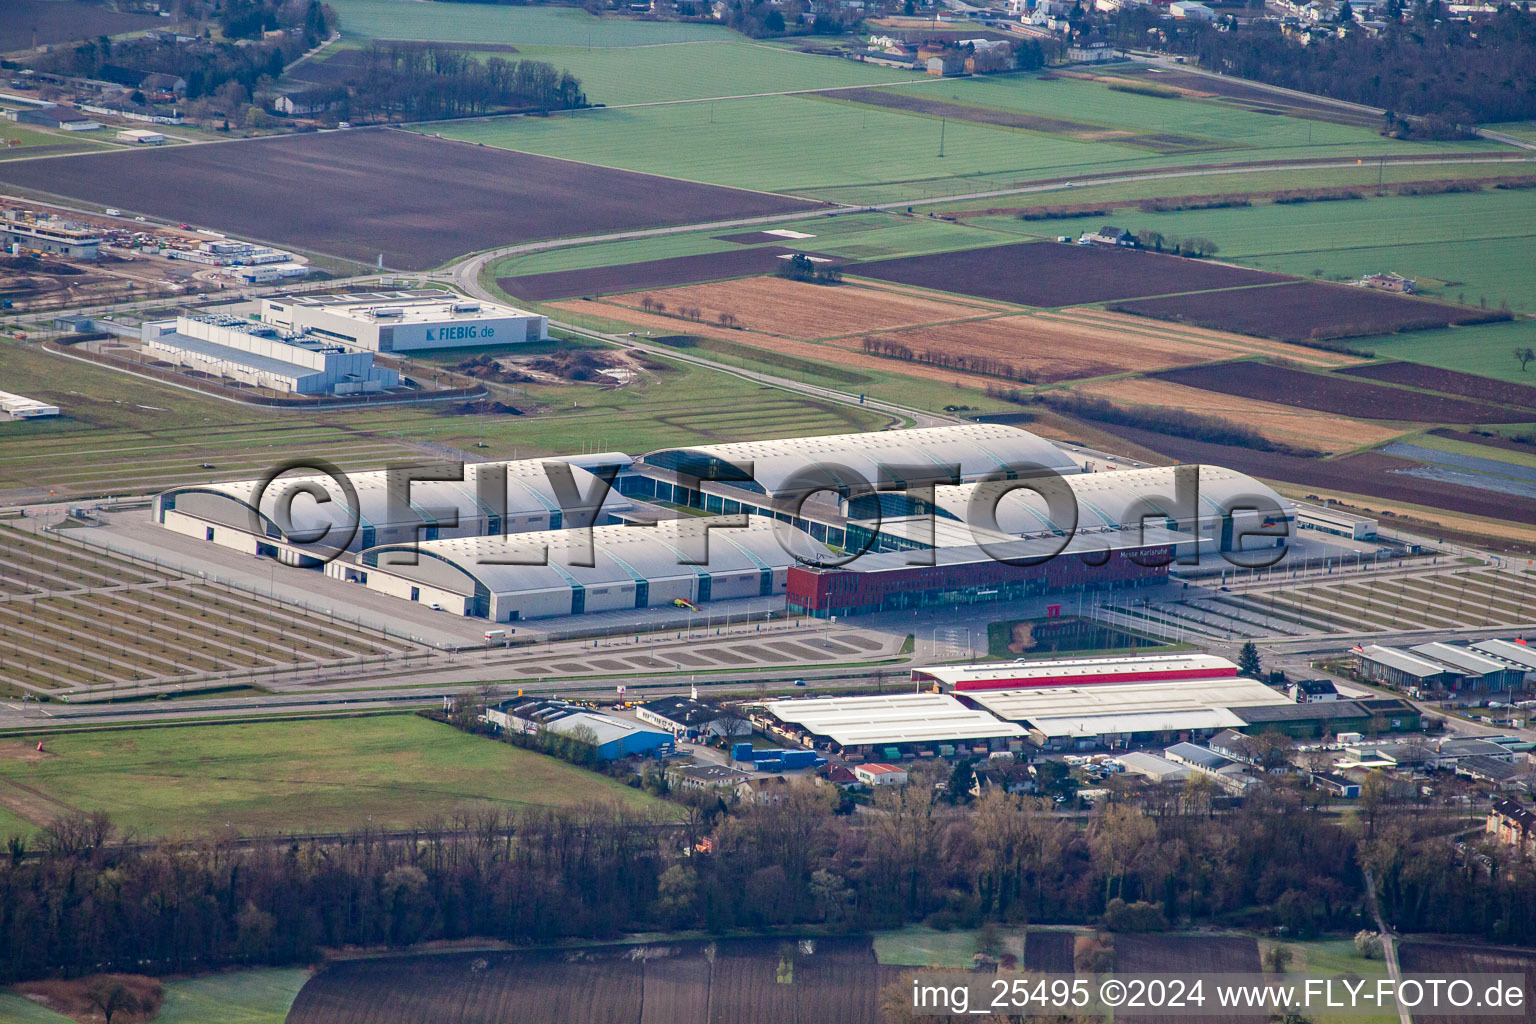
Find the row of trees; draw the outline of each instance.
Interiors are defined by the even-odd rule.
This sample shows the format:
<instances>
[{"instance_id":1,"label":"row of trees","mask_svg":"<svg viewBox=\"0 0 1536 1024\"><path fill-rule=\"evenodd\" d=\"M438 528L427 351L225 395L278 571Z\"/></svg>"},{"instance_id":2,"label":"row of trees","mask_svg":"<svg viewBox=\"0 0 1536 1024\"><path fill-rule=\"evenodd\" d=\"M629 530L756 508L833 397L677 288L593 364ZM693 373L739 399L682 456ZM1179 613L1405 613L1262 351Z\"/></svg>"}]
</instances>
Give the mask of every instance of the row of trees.
<instances>
[{"instance_id":1,"label":"row of trees","mask_svg":"<svg viewBox=\"0 0 1536 1024\"><path fill-rule=\"evenodd\" d=\"M544 111L576 108L588 105L578 78L543 61L490 58L483 61L458 49L425 45L372 45L344 79L341 99L344 114L352 120L428 120L478 115L497 110L519 109Z\"/></svg>"},{"instance_id":2,"label":"row of trees","mask_svg":"<svg viewBox=\"0 0 1536 1024\"><path fill-rule=\"evenodd\" d=\"M397 945L474 936L525 942L602 937L653 928L733 929L804 923L860 930L924 920L936 926L1112 920L1123 928L1149 928L1166 922L1284 928L1294 937L1363 926L1361 864L1373 868L1389 918L1400 928L1471 933L1513 942L1536 940L1536 874L1523 862L1468 868L1453 843L1464 822L1434 813L1393 814L1388 786L1373 787L1349 823L1327 812L1314 793L1277 784L1229 810L1206 779L1110 802L1085 822L1055 813L1049 801L990 790L965 808L943 800L939 765L902 790L881 792L871 813L840 816L835 788L796 783L780 802L727 809L714 798L696 796L659 821L609 806L483 814L428 825L406 840L364 832L339 841L243 846L219 839L134 845L121 842L105 816L66 819L45 830L34 849L15 839L0 864L0 981L118 969L165 972L241 964L305 962L321 947ZM713 853L697 852L708 835Z\"/></svg>"},{"instance_id":3,"label":"row of trees","mask_svg":"<svg viewBox=\"0 0 1536 1024\"><path fill-rule=\"evenodd\" d=\"M1014 364L1005 360L982 354L952 353L931 349L915 350L903 343L890 338L867 336L861 340L861 348L865 353L898 360L923 363L961 371L1004 378L1029 383L1032 378Z\"/></svg>"},{"instance_id":4,"label":"row of trees","mask_svg":"<svg viewBox=\"0 0 1536 1024\"><path fill-rule=\"evenodd\" d=\"M1215 242L1205 237L1178 238L1165 235L1155 230L1143 229L1135 232L1136 241L1141 248L1159 252L1167 252L1177 255L1198 258L1210 257L1216 253L1219 248Z\"/></svg>"}]
</instances>

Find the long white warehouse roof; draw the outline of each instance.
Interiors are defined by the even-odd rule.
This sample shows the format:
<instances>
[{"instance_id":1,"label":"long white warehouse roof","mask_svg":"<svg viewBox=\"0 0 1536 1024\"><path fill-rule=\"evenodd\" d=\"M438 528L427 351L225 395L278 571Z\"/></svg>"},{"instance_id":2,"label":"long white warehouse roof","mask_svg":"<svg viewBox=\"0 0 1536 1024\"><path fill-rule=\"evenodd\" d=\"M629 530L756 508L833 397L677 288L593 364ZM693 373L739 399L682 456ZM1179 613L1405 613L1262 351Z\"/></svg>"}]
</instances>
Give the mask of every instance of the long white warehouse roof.
<instances>
[{"instance_id":1,"label":"long white warehouse roof","mask_svg":"<svg viewBox=\"0 0 1536 1024\"><path fill-rule=\"evenodd\" d=\"M1292 705L1290 698L1253 679L1235 677L1130 683L1100 683L1082 686L1056 686L1019 689L966 691L967 698L1006 721L1024 721L1049 735L1089 735L1197 728L1239 727L1246 724L1229 709L1236 707Z\"/></svg>"},{"instance_id":2,"label":"long white warehouse roof","mask_svg":"<svg viewBox=\"0 0 1536 1024\"><path fill-rule=\"evenodd\" d=\"M893 695L791 699L768 701L764 707L780 720L800 726L812 734L827 737L842 746L850 746L1025 736L1025 731L1018 725L1000 720L986 712L964 706L952 696L932 694L897 694Z\"/></svg>"},{"instance_id":3,"label":"long white warehouse roof","mask_svg":"<svg viewBox=\"0 0 1536 1024\"><path fill-rule=\"evenodd\" d=\"M1441 662L1399 649L1381 645L1367 645L1360 652L1363 658L1419 678L1426 678L1446 673L1459 671Z\"/></svg>"},{"instance_id":4,"label":"long white warehouse roof","mask_svg":"<svg viewBox=\"0 0 1536 1024\"><path fill-rule=\"evenodd\" d=\"M732 517L692 517L643 525L614 525L491 536L461 537L420 542L416 545L380 545L362 552L363 562L396 574L467 594L465 586L476 580L494 595L569 588L574 584L587 588L697 576L702 572L725 573L783 569L794 560L779 544L774 521L746 515L744 526L727 525ZM796 541L827 559L831 551L803 534ZM395 554L416 558L416 565L400 564ZM707 563L689 564L707 555Z\"/></svg>"},{"instance_id":5,"label":"long white warehouse roof","mask_svg":"<svg viewBox=\"0 0 1536 1024\"><path fill-rule=\"evenodd\" d=\"M1522 642L1518 643L1500 639L1491 639L1471 644L1473 649L1483 654L1523 669L1528 672L1536 672L1536 649Z\"/></svg>"},{"instance_id":6,"label":"long white warehouse roof","mask_svg":"<svg viewBox=\"0 0 1536 1024\"><path fill-rule=\"evenodd\" d=\"M1415 646L1409 649L1414 653L1442 663L1459 672L1472 675L1482 676L1509 671L1510 666L1486 654L1463 647L1437 642L1432 642Z\"/></svg>"},{"instance_id":7,"label":"long white warehouse roof","mask_svg":"<svg viewBox=\"0 0 1536 1024\"><path fill-rule=\"evenodd\" d=\"M291 504L294 532L298 535L327 526L343 531L355 521L362 527L382 528L405 525L430 524L438 519L483 520L488 511L477 498L478 480L503 472L506 480L506 514L509 519L532 514L545 515L560 509L562 504L544 464L561 463L572 465L572 482L584 498L595 493L597 478L581 465L630 465L630 456L617 452L571 459L555 458L464 465L464 481L412 481L407 495L392 494L389 471L371 471L346 475L356 491L359 509L350 509L340 487L324 475L282 476L260 495L259 523L272 524L279 496L297 484L311 483L321 486L333 499L323 503L302 496ZM261 480L243 480L178 487L167 491L167 495L205 493L229 498L253 513ZM602 506L606 513L632 509L632 502L610 489Z\"/></svg>"},{"instance_id":8,"label":"long white warehouse roof","mask_svg":"<svg viewBox=\"0 0 1536 1024\"><path fill-rule=\"evenodd\" d=\"M1003 689L999 684L1016 682L1022 687L1050 685L1054 680L1080 679L1085 683L1107 686L1113 678L1143 683L1153 679L1210 678L1235 675L1238 666L1225 658L1203 654L1162 655L1034 660L1021 660L998 665L973 665L969 664L932 666L914 670L914 677L962 689L978 684L995 689Z\"/></svg>"},{"instance_id":9,"label":"long white warehouse roof","mask_svg":"<svg viewBox=\"0 0 1536 1024\"><path fill-rule=\"evenodd\" d=\"M726 480L724 484L776 494L796 475L811 469L841 466L859 474L871 488L880 481L883 469L894 472L902 467L919 467L926 471L958 466L960 481L973 481L1012 466L1042 466L1063 474L1077 474L1080 468L1059 447L1031 433L1006 425L969 423L925 428L705 445L689 448L662 449L642 457L641 462L663 469L694 468L707 478L709 466L719 464L751 472L756 487Z\"/></svg>"},{"instance_id":10,"label":"long white warehouse roof","mask_svg":"<svg viewBox=\"0 0 1536 1024\"><path fill-rule=\"evenodd\" d=\"M1219 466L1202 465L1191 467L1156 467L1067 475L1062 478L1077 502L1077 529L1137 527L1153 508L1176 517L1187 511L1177 506L1176 473L1197 470L1197 507L1192 510L1203 521L1222 517L1224 509L1241 507L1243 498L1253 499L1253 504L1271 504L1285 515L1294 514L1294 504L1252 476ZM1022 535L1073 528L1073 522L1054 522L1047 501L1032 489L1016 488L1000 494L1007 482L935 487L935 503L941 513L972 524L994 507L998 528L1007 534Z\"/></svg>"}]
</instances>

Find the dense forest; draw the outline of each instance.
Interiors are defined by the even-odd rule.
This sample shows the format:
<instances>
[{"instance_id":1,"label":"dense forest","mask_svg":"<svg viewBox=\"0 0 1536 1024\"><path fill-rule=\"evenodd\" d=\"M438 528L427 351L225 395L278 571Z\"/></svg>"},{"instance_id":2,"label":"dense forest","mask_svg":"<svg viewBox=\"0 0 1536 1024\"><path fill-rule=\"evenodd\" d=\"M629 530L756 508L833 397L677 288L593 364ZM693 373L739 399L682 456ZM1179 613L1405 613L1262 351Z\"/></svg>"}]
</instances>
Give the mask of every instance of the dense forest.
<instances>
[{"instance_id":1,"label":"dense forest","mask_svg":"<svg viewBox=\"0 0 1536 1024\"><path fill-rule=\"evenodd\" d=\"M350 120L428 120L476 115L498 110L543 110L570 109L587 105L579 80L543 61L490 58L482 61L458 48L408 44L375 45L364 51L361 61L347 75L340 100L342 113Z\"/></svg>"},{"instance_id":2,"label":"dense forest","mask_svg":"<svg viewBox=\"0 0 1536 1024\"><path fill-rule=\"evenodd\" d=\"M1385 29L1376 37L1349 21L1349 3L1338 5L1347 30L1342 38L1314 33L1307 44L1285 37L1272 21L1228 31L1216 26L1162 21L1149 8L1135 7L1118 13L1109 24L1116 43L1144 47L1150 30L1166 34L1165 50L1197 57L1202 67L1254 80L1418 116L1432 116L1451 125L1536 118L1536 16L1511 3L1478 22L1446 20L1439 0L1408 5L1392 1L1384 8Z\"/></svg>"},{"instance_id":3,"label":"dense forest","mask_svg":"<svg viewBox=\"0 0 1536 1024\"><path fill-rule=\"evenodd\" d=\"M144 973L309 961L321 947L395 945L472 936L533 943L655 929L726 929L808 924L852 931L923 921L938 927L973 927L983 922L1099 922L1119 930L1145 930L1190 923L1281 929L1295 938L1368 926L1362 866L1373 868L1388 921L1406 931L1461 932L1504 943L1536 941L1536 872L1511 860L1468 870L1453 843L1465 811L1395 813L1387 786L1370 786L1350 820L1331 814L1314 795L1281 783L1230 808L1208 780L1115 799L1083 818L1060 815L1049 801L992 791L965 806L949 802L921 773L914 786L880 794L870 813L847 814L834 787L796 783L779 802L726 808L710 796L679 802L663 822L609 807L480 814L428 825L405 839L363 832L342 840L245 844L229 839L138 844L122 842L105 816L66 818L0 857L0 981L121 969Z\"/></svg>"}]
</instances>

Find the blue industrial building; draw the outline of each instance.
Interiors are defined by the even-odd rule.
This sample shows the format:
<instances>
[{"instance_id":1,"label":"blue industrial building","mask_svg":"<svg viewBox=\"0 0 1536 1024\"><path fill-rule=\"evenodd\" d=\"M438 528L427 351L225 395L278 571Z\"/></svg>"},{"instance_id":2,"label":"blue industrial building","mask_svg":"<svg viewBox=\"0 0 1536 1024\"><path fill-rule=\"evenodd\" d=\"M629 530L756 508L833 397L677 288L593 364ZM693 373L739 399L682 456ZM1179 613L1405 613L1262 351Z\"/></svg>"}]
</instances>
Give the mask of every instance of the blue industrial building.
<instances>
[{"instance_id":1,"label":"blue industrial building","mask_svg":"<svg viewBox=\"0 0 1536 1024\"><path fill-rule=\"evenodd\" d=\"M516 698L487 709L482 718L496 730L532 733L542 730L567 735L578 729L591 730L598 759L613 760L631 756L663 756L673 751L673 735L669 733L587 709L583 706L560 700L525 698Z\"/></svg>"}]
</instances>

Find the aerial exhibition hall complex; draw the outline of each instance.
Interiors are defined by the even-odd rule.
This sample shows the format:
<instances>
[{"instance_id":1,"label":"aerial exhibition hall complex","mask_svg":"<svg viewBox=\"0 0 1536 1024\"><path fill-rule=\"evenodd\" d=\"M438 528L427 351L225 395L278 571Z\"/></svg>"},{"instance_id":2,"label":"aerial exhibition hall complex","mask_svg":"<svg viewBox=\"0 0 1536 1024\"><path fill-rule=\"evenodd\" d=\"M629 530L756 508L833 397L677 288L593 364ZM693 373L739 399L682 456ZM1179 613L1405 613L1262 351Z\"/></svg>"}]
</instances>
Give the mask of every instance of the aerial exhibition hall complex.
<instances>
[{"instance_id":1,"label":"aerial exhibition hall complex","mask_svg":"<svg viewBox=\"0 0 1536 1024\"><path fill-rule=\"evenodd\" d=\"M499 622L749 598L782 598L790 612L823 616L1016 598L1057 590L1130 586L1165 579L1170 561L1283 546L1295 515L1293 505L1250 476L1217 467L1152 468L1089 472L1058 446L1017 428L976 424L654 451L635 458L618 453L464 466L462 480L406 482L382 471L350 479L351 494L307 508L324 519L302 519L292 499L276 514L284 488L255 480L172 489L155 498L156 521L176 533L301 565L396 596ZM320 529L347 533L348 543L329 560L303 541ZM1186 474L1194 491L1182 495L1178 473Z\"/></svg>"}]
</instances>

